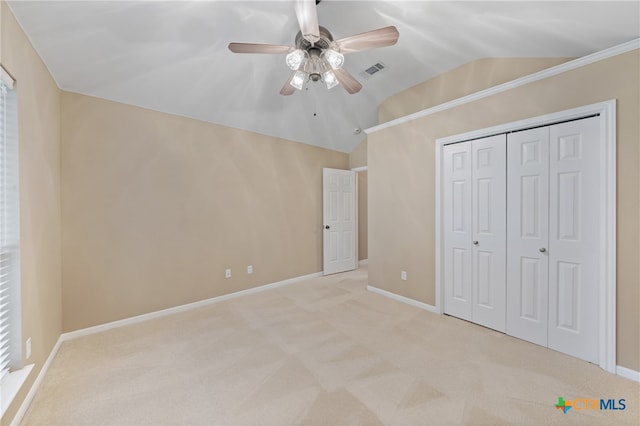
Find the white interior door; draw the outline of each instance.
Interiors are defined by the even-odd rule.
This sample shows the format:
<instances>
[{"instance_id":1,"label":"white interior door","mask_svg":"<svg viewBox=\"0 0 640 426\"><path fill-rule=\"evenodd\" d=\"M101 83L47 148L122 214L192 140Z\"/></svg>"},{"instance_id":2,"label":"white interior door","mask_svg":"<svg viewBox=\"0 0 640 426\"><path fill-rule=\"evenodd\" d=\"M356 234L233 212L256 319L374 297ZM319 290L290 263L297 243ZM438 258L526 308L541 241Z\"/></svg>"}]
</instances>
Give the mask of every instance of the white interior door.
<instances>
[{"instance_id":1,"label":"white interior door","mask_svg":"<svg viewBox=\"0 0 640 426\"><path fill-rule=\"evenodd\" d=\"M503 332L505 331L506 281L505 260L506 254L506 134L471 141L472 157L472 227L473 231L472 264L472 273L473 321L481 325Z\"/></svg>"},{"instance_id":2,"label":"white interior door","mask_svg":"<svg viewBox=\"0 0 640 426\"><path fill-rule=\"evenodd\" d=\"M443 276L445 293L444 308L445 313L467 320L472 321L472 291L471 282L472 264L471 243L472 239L471 178L471 142L465 142L443 146L443 187L442 191L444 198L443 213L444 233L444 267Z\"/></svg>"},{"instance_id":3,"label":"white interior door","mask_svg":"<svg viewBox=\"0 0 640 426\"><path fill-rule=\"evenodd\" d=\"M547 347L548 321L548 219L549 213L548 206L549 186L548 182L549 166L549 127L543 127L508 134L507 155L507 230L508 240L507 263L507 333L511 335Z\"/></svg>"},{"instance_id":4,"label":"white interior door","mask_svg":"<svg viewBox=\"0 0 640 426\"><path fill-rule=\"evenodd\" d=\"M323 173L323 219L324 223L323 236L323 271L325 275L357 269L356 248L356 231L357 227L356 216L356 172L347 170L341 170L324 168Z\"/></svg>"},{"instance_id":5,"label":"white interior door","mask_svg":"<svg viewBox=\"0 0 640 426\"><path fill-rule=\"evenodd\" d=\"M599 141L600 137L599 118L594 117L550 126L550 158L549 285L549 324L548 347L591 362L598 362L598 327L599 231L599 216L601 197L601 190L599 186Z\"/></svg>"}]
</instances>

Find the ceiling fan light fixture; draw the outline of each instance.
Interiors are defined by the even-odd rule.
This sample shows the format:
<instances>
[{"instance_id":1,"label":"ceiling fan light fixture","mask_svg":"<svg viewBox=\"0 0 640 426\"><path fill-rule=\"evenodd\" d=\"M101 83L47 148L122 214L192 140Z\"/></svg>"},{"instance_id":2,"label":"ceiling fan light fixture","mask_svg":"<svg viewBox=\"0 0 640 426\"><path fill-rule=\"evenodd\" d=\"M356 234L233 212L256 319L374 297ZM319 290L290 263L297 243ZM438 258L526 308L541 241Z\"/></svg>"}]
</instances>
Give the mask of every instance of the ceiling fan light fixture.
<instances>
[{"instance_id":1,"label":"ceiling fan light fixture","mask_svg":"<svg viewBox=\"0 0 640 426\"><path fill-rule=\"evenodd\" d=\"M299 70L304 63L307 55L306 52L300 49L297 49L286 55L286 63L288 67L292 70Z\"/></svg>"},{"instance_id":2,"label":"ceiling fan light fixture","mask_svg":"<svg viewBox=\"0 0 640 426\"><path fill-rule=\"evenodd\" d=\"M335 75L335 74L332 70L328 70L323 73L323 80L325 83L327 87L327 89L331 89L339 84L339 82Z\"/></svg>"},{"instance_id":3,"label":"ceiling fan light fixture","mask_svg":"<svg viewBox=\"0 0 640 426\"><path fill-rule=\"evenodd\" d=\"M323 54L324 58L329 64L333 69L338 69L342 67L344 63L344 55L337 51L332 49L326 49Z\"/></svg>"},{"instance_id":4,"label":"ceiling fan light fixture","mask_svg":"<svg viewBox=\"0 0 640 426\"><path fill-rule=\"evenodd\" d=\"M296 72L290 82L290 85L297 89L298 90L302 90L304 82L306 78L306 74L302 71L296 71Z\"/></svg>"}]
</instances>

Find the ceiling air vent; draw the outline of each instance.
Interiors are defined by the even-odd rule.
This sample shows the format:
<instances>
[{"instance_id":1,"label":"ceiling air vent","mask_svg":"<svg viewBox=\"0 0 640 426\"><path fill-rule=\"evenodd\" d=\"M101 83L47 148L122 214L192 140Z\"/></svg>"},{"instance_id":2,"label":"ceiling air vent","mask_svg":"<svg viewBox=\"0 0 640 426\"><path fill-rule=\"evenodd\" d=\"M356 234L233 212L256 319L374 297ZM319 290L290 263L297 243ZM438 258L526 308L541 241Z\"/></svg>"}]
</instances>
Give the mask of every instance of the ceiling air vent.
<instances>
[{"instance_id":1,"label":"ceiling air vent","mask_svg":"<svg viewBox=\"0 0 640 426\"><path fill-rule=\"evenodd\" d=\"M365 79L368 80L372 78L377 75L381 71L387 68L386 65L381 62L378 62L358 74Z\"/></svg>"}]
</instances>

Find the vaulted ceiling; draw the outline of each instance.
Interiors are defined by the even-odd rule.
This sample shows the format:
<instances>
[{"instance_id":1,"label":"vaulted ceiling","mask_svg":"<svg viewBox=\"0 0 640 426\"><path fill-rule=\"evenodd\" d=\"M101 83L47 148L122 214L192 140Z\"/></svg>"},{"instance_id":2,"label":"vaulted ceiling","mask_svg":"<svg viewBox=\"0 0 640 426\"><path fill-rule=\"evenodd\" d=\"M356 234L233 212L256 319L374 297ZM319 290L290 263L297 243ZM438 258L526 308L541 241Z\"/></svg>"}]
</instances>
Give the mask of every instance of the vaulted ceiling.
<instances>
[{"instance_id":1,"label":"vaulted ceiling","mask_svg":"<svg viewBox=\"0 0 640 426\"><path fill-rule=\"evenodd\" d=\"M278 92L290 74L282 55L253 55L233 54L226 48L231 41L293 45L298 26L292 1L49 1L11 1L9 5L61 89L342 151L349 152L365 137L353 130L377 125L377 106L389 96L465 63L486 57L579 57L640 37L640 10L638 1L497 1L353 1L323 0L317 7L319 23L330 30L336 39L385 26L395 25L401 36L395 46L347 54L344 67L365 86L358 94L350 95L339 86L328 91L322 82L310 83L301 91L285 97ZM370 76L363 71L377 63L384 65L384 69Z\"/></svg>"}]
</instances>

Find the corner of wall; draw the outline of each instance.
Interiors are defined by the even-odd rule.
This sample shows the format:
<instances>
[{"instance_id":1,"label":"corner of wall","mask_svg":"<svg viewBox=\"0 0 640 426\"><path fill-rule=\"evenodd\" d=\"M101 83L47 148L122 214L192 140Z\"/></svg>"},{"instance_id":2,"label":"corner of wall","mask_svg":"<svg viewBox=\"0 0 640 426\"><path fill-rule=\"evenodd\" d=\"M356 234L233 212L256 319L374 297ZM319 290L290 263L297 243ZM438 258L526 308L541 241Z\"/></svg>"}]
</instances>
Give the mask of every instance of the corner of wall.
<instances>
[{"instance_id":1,"label":"corner of wall","mask_svg":"<svg viewBox=\"0 0 640 426\"><path fill-rule=\"evenodd\" d=\"M368 165L367 158L367 138L366 138L356 146L349 154L349 168L353 169L361 167L364 167Z\"/></svg>"},{"instance_id":2,"label":"corner of wall","mask_svg":"<svg viewBox=\"0 0 640 426\"><path fill-rule=\"evenodd\" d=\"M2 424L10 422L23 402L55 346L61 333L62 317L61 290L61 209L60 186L60 91L56 83L20 26L7 3L0 1L0 60L16 80L16 90L18 102L18 128L20 157L19 162L20 171L21 273L22 340L32 339L32 353L30 359L23 359L24 364L35 364L19 392L2 417Z\"/></svg>"}]
</instances>

